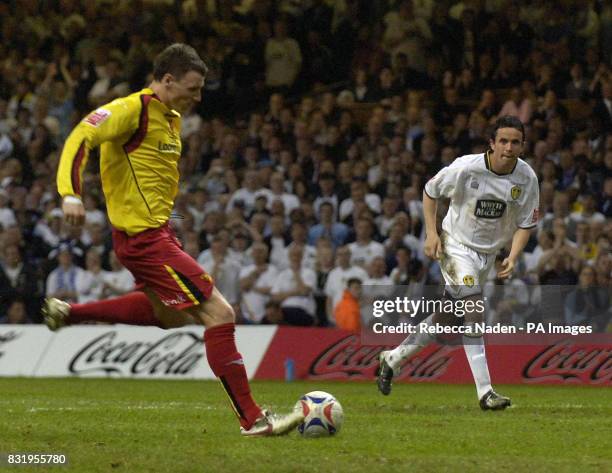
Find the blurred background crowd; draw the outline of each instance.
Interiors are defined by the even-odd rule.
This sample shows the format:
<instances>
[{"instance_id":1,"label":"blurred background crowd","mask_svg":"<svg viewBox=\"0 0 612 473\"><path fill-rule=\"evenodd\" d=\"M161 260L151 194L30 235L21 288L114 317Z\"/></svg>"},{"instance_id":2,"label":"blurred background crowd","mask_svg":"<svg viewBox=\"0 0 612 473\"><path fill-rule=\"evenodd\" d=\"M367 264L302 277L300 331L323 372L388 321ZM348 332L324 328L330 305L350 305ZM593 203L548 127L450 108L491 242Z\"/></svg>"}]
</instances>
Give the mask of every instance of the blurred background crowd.
<instances>
[{"instance_id":1,"label":"blurred background crowd","mask_svg":"<svg viewBox=\"0 0 612 473\"><path fill-rule=\"evenodd\" d=\"M535 0L527 3L502 0L435 1L431 0L223 0L146 1L142 0L8 0L0 4L0 320L10 323L40 322L39 307L45 295L83 303L132 291L133 279L114 257L95 155L84 175L87 225L74 229L63 222L54 177L63 142L74 125L95 107L148 85L152 58L171 42L188 42L200 52L209 68L201 105L183 117L182 182L171 222L186 251L201 263L233 306L241 323L282 323L357 328L372 321L366 301L400 285L412 296L422 295L423 286L440 284L439 266L423 254L422 190L426 180L458 156L487 150L491 125L500 114L518 116L527 126L525 158L540 178L540 221L513 277L506 282L491 280L485 291L490 301L490 320L519 323L534 319L605 328L609 321L612 215L612 3L601 0ZM537 285L554 287L561 294L556 309L537 311Z\"/></svg>"}]
</instances>

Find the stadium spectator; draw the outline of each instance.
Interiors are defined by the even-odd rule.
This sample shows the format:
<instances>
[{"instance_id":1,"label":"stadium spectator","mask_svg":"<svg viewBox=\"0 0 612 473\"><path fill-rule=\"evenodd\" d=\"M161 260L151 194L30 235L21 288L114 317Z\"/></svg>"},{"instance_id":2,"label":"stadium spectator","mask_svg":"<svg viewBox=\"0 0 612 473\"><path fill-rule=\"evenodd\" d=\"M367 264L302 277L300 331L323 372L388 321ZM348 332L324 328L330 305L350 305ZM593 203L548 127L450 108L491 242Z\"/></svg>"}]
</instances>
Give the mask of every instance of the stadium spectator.
<instances>
[{"instance_id":1,"label":"stadium spectator","mask_svg":"<svg viewBox=\"0 0 612 473\"><path fill-rule=\"evenodd\" d=\"M533 315L533 309L529 306L530 297L530 289L524 281L515 273L506 279L501 279L496 276L485 283L483 290L483 294L487 298L486 303L487 311L486 315L487 323L492 325L497 324L517 326L524 327L527 319ZM498 272L502 269L503 254L496 256L495 267Z\"/></svg>"},{"instance_id":2,"label":"stadium spectator","mask_svg":"<svg viewBox=\"0 0 612 473\"><path fill-rule=\"evenodd\" d=\"M9 197L7 192L0 188L0 227L3 229L16 225L17 221L13 209L9 205Z\"/></svg>"},{"instance_id":3,"label":"stadium spectator","mask_svg":"<svg viewBox=\"0 0 612 473\"><path fill-rule=\"evenodd\" d=\"M396 251L394 258L395 259L393 267L389 276L394 285L401 285L408 286L411 284L419 284L423 279L425 273L423 264L416 258L412 257L412 253L409 247L399 246Z\"/></svg>"},{"instance_id":4,"label":"stadium spectator","mask_svg":"<svg viewBox=\"0 0 612 473\"><path fill-rule=\"evenodd\" d=\"M45 293L47 298L56 298L72 302L77 302L79 293L76 284L77 279L81 279L84 270L73 263L73 252L71 246L66 243L62 243L58 248L58 253L57 257L58 263L58 267L52 271L47 278L46 285L46 289Z\"/></svg>"},{"instance_id":5,"label":"stadium spectator","mask_svg":"<svg viewBox=\"0 0 612 473\"><path fill-rule=\"evenodd\" d=\"M597 287L595 270L589 266L584 266L579 275L578 286L567 295L565 302L565 323L568 325L597 325L600 329L601 320L602 316L609 310L609 292L607 287Z\"/></svg>"},{"instance_id":6,"label":"stadium spectator","mask_svg":"<svg viewBox=\"0 0 612 473\"><path fill-rule=\"evenodd\" d=\"M251 214L255 206L255 200L257 196L257 192L261 189L261 185L258 181L257 173L253 170L249 170L245 174L242 184L242 187L232 193L226 208L226 212L229 212L235 208L240 209L245 217Z\"/></svg>"},{"instance_id":7,"label":"stadium spectator","mask_svg":"<svg viewBox=\"0 0 612 473\"><path fill-rule=\"evenodd\" d=\"M315 214L319 216L321 205L325 202L330 203L333 207L334 222L337 218L339 205L339 199L334 186L335 180L334 175L330 173L320 173L318 180L318 187L317 196L313 203Z\"/></svg>"},{"instance_id":8,"label":"stadium spectator","mask_svg":"<svg viewBox=\"0 0 612 473\"><path fill-rule=\"evenodd\" d=\"M77 301L80 303L101 300L103 297L106 273L102 268L100 254L93 248L87 251L85 261L85 270L78 273L75 282L75 286L77 293Z\"/></svg>"},{"instance_id":9,"label":"stadium spectator","mask_svg":"<svg viewBox=\"0 0 612 473\"><path fill-rule=\"evenodd\" d=\"M209 273L215 282L215 284L224 295L227 301L232 305L237 305L239 301L239 281L240 265L228 255L227 239L220 235L213 237L210 248L202 252L197 259L198 263L203 267L208 268Z\"/></svg>"},{"instance_id":10,"label":"stadium spectator","mask_svg":"<svg viewBox=\"0 0 612 473\"><path fill-rule=\"evenodd\" d=\"M308 232L308 244L315 246L321 237L330 240L334 248L336 248L343 245L347 239L349 234L349 229L347 225L338 222L334 222L334 207L332 203L324 200L319 207L319 223L311 227Z\"/></svg>"},{"instance_id":11,"label":"stadium spectator","mask_svg":"<svg viewBox=\"0 0 612 473\"><path fill-rule=\"evenodd\" d=\"M284 323L283 318L283 313L279 303L270 300L265 307L265 315L261 321L261 325L280 325Z\"/></svg>"},{"instance_id":12,"label":"stadium spectator","mask_svg":"<svg viewBox=\"0 0 612 473\"><path fill-rule=\"evenodd\" d=\"M90 193L85 196L83 202L85 207L86 215L86 220L89 225L98 225L102 230L106 225L107 221L106 217L104 213L100 208L100 204L96 195Z\"/></svg>"},{"instance_id":13,"label":"stadium spectator","mask_svg":"<svg viewBox=\"0 0 612 473\"><path fill-rule=\"evenodd\" d=\"M9 305L5 315L0 314L0 324L28 324L32 323L28 315L26 308L26 304L23 299L15 299Z\"/></svg>"},{"instance_id":14,"label":"stadium spectator","mask_svg":"<svg viewBox=\"0 0 612 473\"><path fill-rule=\"evenodd\" d=\"M373 224L371 220L367 218L362 218L357 221L355 230L356 240L348 245L351 253L351 264L360 266L364 268L368 268L375 257L384 257L385 250L382 244L373 240Z\"/></svg>"},{"instance_id":15,"label":"stadium spectator","mask_svg":"<svg viewBox=\"0 0 612 473\"><path fill-rule=\"evenodd\" d=\"M569 99L577 99L584 100L588 98L589 94L589 81L584 75L582 64L580 62L576 62L571 65L570 72L571 79L567 83L565 89L565 97Z\"/></svg>"},{"instance_id":16,"label":"stadium spectator","mask_svg":"<svg viewBox=\"0 0 612 473\"><path fill-rule=\"evenodd\" d=\"M327 312L327 305L325 289L329 275L334 267L334 250L329 239L322 238L318 241L315 265L314 269L316 274L316 284L314 292L314 296L316 305L316 325L321 326L329 326L329 315Z\"/></svg>"},{"instance_id":17,"label":"stadium spectator","mask_svg":"<svg viewBox=\"0 0 612 473\"><path fill-rule=\"evenodd\" d=\"M88 95L89 105L94 108L104 103L108 102L129 92L129 86L123 77L120 61L111 57L100 70L98 79L93 85Z\"/></svg>"},{"instance_id":18,"label":"stadium spectator","mask_svg":"<svg viewBox=\"0 0 612 473\"><path fill-rule=\"evenodd\" d=\"M409 60L410 67L424 73L426 66L425 52L432 39L432 34L429 26L424 18L420 17L415 14L413 2L410 0L403 0L399 5L397 10L393 10L386 14L383 20L385 26L385 30L383 36L383 44L387 52L393 57L400 53L404 53Z\"/></svg>"},{"instance_id":19,"label":"stadium spectator","mask_svg":"<svg viewBox=\"0 0 612 473\"><path fill-rule=\"evenodd\" d=\"M269 179L269 188L264 188L256 193L256 198L260 195L266 196L266 208L269 212L273 204L277 199L281 200L283 203L286 216L290 215L292 211L300 206L300 200L295 194L287 192L285 189L285 181L281 172L273 172Z\"/></svg>"},{"instance_id":20,"label":"stadium spectator","mask_svg":"<svg viewBox=\"0 0 612 473\"><path fill-rule=\"evenodd\" d=\"M380 256L376 256L370 261L368 269L368 278L364 283L368 288L367 295L371 296L376 295L388 295L393 283L392 279L387 274L387 266L384 257ZM374 287L374 293L369 290L371 286L386 286L380 290Z\"/></svg>"},{"instance_id":21,"label":"stadium spectator","mask_svg":"<svg viewBox=\"0 0 612 473\"><path fill-rule=\"evenodd\" d=\"M350 189L350 196L341 202L339 210L339 217L341 221L346 222L353 211L356 203L365 203L372 212L376 214L380 213L381 199L377 194L371 193L367 193L367 184L359 179L355 179L351 182Z\"/></svg>"},{"instance_id":22,"label":"stadium spectator","mask_svg":"<svg viewBox=\"0 0 612 473\"><path fill-rule=\"evenodd\" d=\"M278 273L276 267L268 263L268 247L263 243L253 243L252 251L253 264L240 269L239 275L240 279L241 303L240 305L242 317L246 323L262 323L266 315L266 307L270 299L270 293Z\"/></svg>"},{"instance_id":23,"label":"stadium spectator","mask_svg":"<svg viewBox=\"0 0 612 473\"><path fill-rule=\"evenodd\" d=\"M518 86L511 89L510 97L503 105L496 118L507 115L518 117L523 123L530 123L534 105L529 97L524 96L520 88Z\"/></svg>"},{"instance_id":24,"label":"stadium spectator","mask_svg":"<svg viewBox=\"0 0 612 473\"><path fill-rule=\"evenodd\" d=\"M308 244L308 236L305 224L300 219L294 221L291 225L290 233L291 241L287 247L288 252L292 247L296 246L300 247L303 253L302 267L314 270L315 266L317 249L316 251L315 246ZM287 263L286 263L281 267L287 267Z\"/></svg>"},{"instance_id":25,"label":"stadium spectator","mask_svg":"<svg viewBox=\"0 0 612 473\"><path fill-rule=\"evenodd\" d=\"M605 222L605 218L603 214L597 211L596 204L597 203L594 194L586 194L581 200L582 210L574 212L570 214L570 219L576 222L597 223L601 223Z\"/></svg>"},{"instance_id":26,"label":"stadium spectator","mask_svg":"<svg viewBox=\"0 0 612 473\"><path fill-rule=\"evenodd\" d=\"M0 314L6 315L9 307L14 300L21 299L25 305L28 317L33 320L38 320L36 316L42 297L39 281L39 276L35 269L24 262L19 247L15 244L7 243L3 250L2 259L0 262Z\"/></svg>"},{"instance_id":27,"label":"stadium spectator","mask_svg":"<svg viewBox=\"0 0 612 473\"><path fill-rule=\"evenodd\" d=\"M272 301L279 303L283 314L283 320L290 325L309 326L314 324L315 318L315 312L314 289L316 286L316 274L312 269L303 266L302 262L304 251L302 246L297 244L288 249L289 267L279 272L275 280L271 290Z\"/></svg>"},{"instance_id":28,"label":"stadium spectator","mask_svg":"<svg viewBox=\"0 0 612 473\"><path fill-rule=\"evenodd\" d=\"M360 332L361 328L361 311L360 302L362 295L362 283L360 279L352 278L347 281L347 285L342 294L342 297L334 309L334 318L336 327L345 330L356 332Z\"/></svg>"},{"instance_id":29,"label":"stadium spectator","mask_svg":"<svg viewBox=\"0 0 612 473\"><path fill-rule=\"evenodd\" d=\"M113 249L109 253L109 259L110 271L106 271L104 274L104 279L103 298L110 298L122 295L130 292L134 290L135 281L131 272L121 264Z\"/></svg>"},{"instance_id":30,"label":"stadium spectator","mask_svg":"<svg viewBox=\"0 0 612 473\"><path fill-rule=\"evenodd\" d=\"M287 35L287 24L281 20L274 21L274 36L267 40L265 48L266 76L266 85L271 91L288 92L294 84L302 66L302 55L300 47L297 41L291 37Z\"/></svg>"},{"instance_id":31,"label":"stadium spectator","mask_svg":"<svg viewBox=\"0 0 612 473\"><path fill-rule=\"evenodd\" d=\"M326 312L330 317L334 312L335 307L340 300L349 279L354 278L364 281L368 278L367 273L361 266L351 265L351 251L348 244L337 249L336 256L336 266L329 272L324 289L326 297Z\"/></svg>"}]
</instances>

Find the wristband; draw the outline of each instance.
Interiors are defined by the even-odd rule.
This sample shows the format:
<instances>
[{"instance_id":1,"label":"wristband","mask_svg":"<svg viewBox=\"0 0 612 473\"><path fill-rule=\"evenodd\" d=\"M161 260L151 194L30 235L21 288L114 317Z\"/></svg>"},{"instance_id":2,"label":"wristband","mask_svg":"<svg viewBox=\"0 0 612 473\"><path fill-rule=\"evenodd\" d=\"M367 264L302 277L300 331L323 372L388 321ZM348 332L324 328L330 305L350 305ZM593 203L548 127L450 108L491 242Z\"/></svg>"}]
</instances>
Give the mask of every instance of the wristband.
<instances>
[{"instance_id":1,"label":"wristband","mask_svg":"<svg viewBox=\"0 0 612 473\"><path fill-rule=\"evenodd\" d=\"M63 202L65 203L82 204L82 202L80 198L76 196L72 195L68 195L63 197Z\"/></svg>"}]
</instances>

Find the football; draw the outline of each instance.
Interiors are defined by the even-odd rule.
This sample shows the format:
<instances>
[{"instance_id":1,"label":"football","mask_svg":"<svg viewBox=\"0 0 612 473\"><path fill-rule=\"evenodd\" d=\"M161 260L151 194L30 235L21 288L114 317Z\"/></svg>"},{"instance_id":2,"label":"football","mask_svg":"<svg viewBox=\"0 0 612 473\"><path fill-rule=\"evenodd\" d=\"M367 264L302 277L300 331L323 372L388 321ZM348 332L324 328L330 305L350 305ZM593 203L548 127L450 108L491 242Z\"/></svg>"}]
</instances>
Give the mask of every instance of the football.
<instances>
[{"instance_id":1,"label":"football","mask_svg":"<svg viewBox=\"0 0 612 473\"><path fill-rule=\"evenodd\" d=\"M302 396L297 402L294 409L302 411L305 417L304 422L297 427L298 432L304 437L310 438L328 436L336 434L340 429L342 425L344 416L342 406L333 395L322 391L312 391Z\"/></svg>"}]
</instances>

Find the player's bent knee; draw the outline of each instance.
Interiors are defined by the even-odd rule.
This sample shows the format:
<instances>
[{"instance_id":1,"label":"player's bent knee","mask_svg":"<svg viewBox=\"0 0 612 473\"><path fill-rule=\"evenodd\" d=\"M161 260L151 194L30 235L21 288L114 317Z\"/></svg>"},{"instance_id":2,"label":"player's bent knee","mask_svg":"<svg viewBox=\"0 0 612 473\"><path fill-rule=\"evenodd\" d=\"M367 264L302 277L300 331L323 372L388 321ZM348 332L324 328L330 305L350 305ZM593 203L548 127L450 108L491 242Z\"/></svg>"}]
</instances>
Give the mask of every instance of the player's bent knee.
<instances>
[{"instance_id":1,"label":"player's bent knee","mask_svg":"<svg viewBox=\"0 0 612 473\"><path fill-rule=\"evenodd\" d=\"M203 303L197 306L192 308L191 314L202 322L207 327L235 322L235 312L233 308L216 288L215 288L210 298Z\"/></svg>"}]
</instances>

